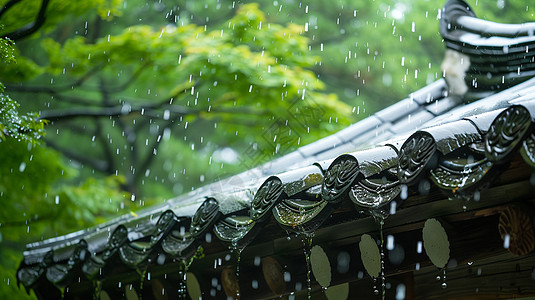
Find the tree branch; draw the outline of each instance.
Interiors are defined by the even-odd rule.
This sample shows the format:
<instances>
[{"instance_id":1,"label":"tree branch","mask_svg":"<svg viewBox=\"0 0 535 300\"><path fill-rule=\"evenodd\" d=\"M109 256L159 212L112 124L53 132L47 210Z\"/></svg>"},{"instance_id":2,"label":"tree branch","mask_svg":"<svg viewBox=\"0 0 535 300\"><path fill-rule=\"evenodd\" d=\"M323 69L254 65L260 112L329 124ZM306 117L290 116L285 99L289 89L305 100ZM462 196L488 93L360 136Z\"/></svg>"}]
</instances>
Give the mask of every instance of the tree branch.
<instances>
[{"instance_id":1,"label":"tree branch","mask_svg":"<svg viewBox=\"0 0 535 300\"><path fill-rule=\"evenodd\" d=\"M34 33L42 27L46 19L46 10L50 1L51 0L42 0L40 9L34 21L16 30L3 36L15 41L22 39L29 36ZM5 9L5 5L4 7L3 9Z\"/></svg>"},{"instance_id":2,"label":"tree branch","mask_svg":"<svg viewBox=\"0 0 535 300\"><path fill-rule=\"evenodd\" d=\"M4 5L0 11L0 18L10 9L16 4L23 0L12 0L4 4Z\"/></svg>"},{"instance_id":3,"label":"tree branch","mask_svg":"<svg viewBox=\"0 0 535 300\"><path fill-rule=\"evenodd\" d=\"M45 119L54 122L68 121L69 120L82 117L96 118L125 116L137 113L149 116L153 116L159 118L163 118L162 113L154 114L158 111L153 110L150 104L144 106L142 105L135 107L133 107L127 104L119 106L92 108L84 107L49 110L40 112L39 119ZM199 111L195 109L191 109L181 106L170 105L161 107L164 110L168 110L177 117L192 114L197 114Z\"/></svg>"},{"instance_id":4,"label":"tree branch","mask_svg":"<svg viewBox=\"0 0 535 300\"><path fill-rule=\"evenodd\" d=\"M115 93L123 91L125 89L136 80L145 69L146 68L151 64L149 63L143 63L145 64L141 65L127 81L121 84L114 87L107 87L107 91L110 93Z\"/></svg>"},{"instance_id":5,"label":"tree branch","mask_svg":"<svg viewBox=\"0 0 535 300\"><path fill-rule=\"evenodd\" d=\"M99 171L104 172L108 169L108 165L106 161L96 159L71 151L60 146L56 144L50 140L45 138L44 140L47 145L51 148L64 154L68 158L74 160L82 164L88 165L92 168Z\"/></svg>"},{"instance_id":6,"label":"tree branch","mask_svg":"<svg viewBox=\"0 0 535 300\"><path fill-rule=\"evenodd\" d=\"M73 82L72 84L68 84L59 86L54 86L54 88L47 86L32 86L12 85L6 84L6 90L10 90L15 92L30 93L45 93L53 95L57 95L62 92L74 89L74 87L77 87L81 85L97 72L101 70L102 66L99 65L93 68L81 77Z\"/></svg>"}]
</instances>

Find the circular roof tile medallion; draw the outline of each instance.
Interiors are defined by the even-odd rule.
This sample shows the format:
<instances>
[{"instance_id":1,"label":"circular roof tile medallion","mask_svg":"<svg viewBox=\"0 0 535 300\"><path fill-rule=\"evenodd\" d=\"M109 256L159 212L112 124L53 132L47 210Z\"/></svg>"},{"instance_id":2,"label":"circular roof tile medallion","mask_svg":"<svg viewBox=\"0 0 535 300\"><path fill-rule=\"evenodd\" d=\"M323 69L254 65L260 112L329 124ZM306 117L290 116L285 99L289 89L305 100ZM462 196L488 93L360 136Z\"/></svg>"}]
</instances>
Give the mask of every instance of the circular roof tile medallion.
<instances>
[{"instance_id":1,"label":"circular roof tile medallion","mask_svg":"<svg viewBox=\"0 0 535 300\"><path fill-rule=\"evenodd\" d=\"M525 140L524 141L523 146L521 152L522 156L526 162L527 163L533 168L535 168L535 132L532 132L530 136L530 137Z\"/></svg>"},{"instance_id":2,"label":"circular roof tile medallion","mask_svg":"<svg viewBox=\"0 0 535 300\"><path fill-rule=\"evenodd\" d=\"M255 221L261 221L265 220L268 215L267 214L278 201L281 197L283 190L281 180L275 177L271 177L265 181L259 189L254 196L251 207L250 212L250 217Z\"/></svg>"},{"instance_id":3,"label":"circular roof tile medallion","mask_svg":"<svg viewBox=\"0 0 535 300\"><path fill-rule=\"evenodd\" d=\"M317 281L323 288L327 288L330 284L331 280L331 268L329 260L326 254L320 245L316 245L311 249L310 256L310 260L313 274Z\"/></svg>"},{"instance_id":4,"label":"circular roof tile medallion","mask_svg":"<svg viewBox=\"0 0 535 300\"><path fill-rule=\"evenodd\" d=\"M493 122L488 132L485 136L485 154L488 159L493 162L500 162L512 152L517 149L531 127L531 116L528 110L522 106L515 105L508 108L499 114Z\"/></svg>"},{"instance_id":5,"label":"circular roof tile medallion","mask_svg":"<svg viewBox=\"0 0 535 300\"><path fill-rule=\"evenodd\" d=\"M189 295L192 300L196 300L201 299L202 295L199 282L194 274L190 272L189 271L186 275L186 283L187 291Z\"/></svg>"},{"instance_id":6,"label":"circular roof tile medallion","mask_svg":"<svg viewBox=\"0 0 535 300\"><path fill-rule=\"evenodd\" d=\"M449 260L450 256L450 245L447 234L439 221L433 218L426 220L423 229L423 241L425 251L427 255L435 266L439 268L444 268Z\"/></svg>"},{"instance_id":7,"label":"circular roof tile medallion","mask_svg":"<svg viewBox=\"0 0 535 300\"><path fill-rule=\"evenodd\" d=\"M127 240L128 231L125 226L121 225L119 225L114 231L110 237L108 241L108 248L116 248L122 246Z\"/></svg>"},{"instance_id":8,"label":"circular roof tile medallion","mask_svg":"<svg viewBox=\"0 0 535 300\"><path fill-rule=\"evenodd\" d=\"M348 299L349 291L349 287L348 282L345 282L345 283L334 286L332 286L326 289L325 294L328 300L343 300Z\"/></svg>"},{"instance_id":9,"label":"circular roof tile medallion","mask_svg":"<svg viewBox=\"0 0 535 300\"><path fill-rule=\"evenodd\" d=\"M191 227L190 232L193 236L197 236L203 233L206 229L208 227L212 224L216 217L219 211L219 203L213 198L207 198L203 203L197 210L194 215L192 219Z\"/></svg>"},{"instance_id":10,"label":"circular roof tile medallion","mask_svg":"<svg viewBox=\"0 0 535 300\"><path fill-rule=\"evenodd\" d=\"M161 233L165 231L171 224L175 216L173 212L170 210L168 210L163 213L160 216L157 222L156 227L158 233Z\"/></svg>"},{"instance_id":11,"label":"circular roof tile medallion","mask_svg":"<svg viewBox=\"0 0 535 300\"><path fill-rule=\"evenodd\" d=\"M400 149L398 171L398 177L401 183L411 185L416 183L418 177L422 171L428 167L427 165L432 159L436 151L436 142L430 134L423 132L417 132L408 138Z\"/></svg>"},{"instance_id":12,"label":"circular roof tile medallion","mask_svg":"<svg viewBox=\"0 0 535 300\"><path fill-rule=\"evenodd\" d=\"M322 198L327 201L332 202L339 202L344 197L340 197L351 185L356 179L359 172L358 163L355 158L349 155L341 155L333 161L333 162L326 171L324 181L322 187Z\"/></svg>"},{"instance_id":13,"label":"circular roof tile medallion","mask_svg":"<svg viewBox=\"0 0 535 300\"><path fill-rule=\"evenodd\" d=\"M381 257L379 249L375 240L371 236L367 234L362 234L361 240L359 244L359 248L361 253L361 258L363 262L365 268L369 275L375 278L379 276L381 268Z\"/></svg>"}]
</instances>

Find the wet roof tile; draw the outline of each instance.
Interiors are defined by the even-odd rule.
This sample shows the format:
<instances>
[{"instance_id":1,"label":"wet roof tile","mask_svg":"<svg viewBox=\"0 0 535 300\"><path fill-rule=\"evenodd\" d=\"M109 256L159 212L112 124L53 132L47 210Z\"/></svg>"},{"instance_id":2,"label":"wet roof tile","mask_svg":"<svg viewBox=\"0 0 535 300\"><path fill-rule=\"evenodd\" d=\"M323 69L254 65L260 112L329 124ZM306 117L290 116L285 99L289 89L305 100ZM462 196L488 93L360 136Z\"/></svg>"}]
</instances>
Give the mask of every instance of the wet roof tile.
<instances>
[{"instance_id":1,"label":"wet roof tile","mask_svg":"<svg viewBox=\"0 0 535 300\"><path fill-rule=\"evenodd\" d=\"M316 230L342 202L350 201L361 211L375 216L388 217L387 205L393 201L400 204L408 195L402 196L402 185L420 192L419 179L429 180L450 196L466 200L471 199L503 170L501 166L519 151L529 165L535 166L535 104L535 78L470 104L462 105L460 97L447 97L445 81L441 79L411 94L407 98L343 130L266 164L169 200L162 204L142 211L135 217L127 214L96 227L40 242L28 244L17 277L27 288L38 288L44 277L49 283L63 286L74 280L70 274L82 274L90 279L100 276L100 271L119 261L129 268L137 268L141 264L149 264L148 255L162 253L178 259L190 258L208 233L213 232L217 238L230 245L244 247L251 242L269 220L274 219L286 230ZM460 36L469 37L456 25L453 31L448 27L446 44L455 45L455 49L471 54L479 43L488 55L505 55L493 48L496 44L483 37L471 41L475 44L463 47ZM474 15L466 11L465 3L459 0L449 0L444 10L447 15L441 23L454 22L453 16ZM510 43L517 43L523 39L507 37ZM470 19L467 24L475 28L483 23L472 24ZM479 56L479 64L484 65L484 60ZM513 45L508 50L513 52L517 49ZM471 67L477 72L477 64ZM515 84L516 77L509 84Z\"/></svg>"}]
</instances>

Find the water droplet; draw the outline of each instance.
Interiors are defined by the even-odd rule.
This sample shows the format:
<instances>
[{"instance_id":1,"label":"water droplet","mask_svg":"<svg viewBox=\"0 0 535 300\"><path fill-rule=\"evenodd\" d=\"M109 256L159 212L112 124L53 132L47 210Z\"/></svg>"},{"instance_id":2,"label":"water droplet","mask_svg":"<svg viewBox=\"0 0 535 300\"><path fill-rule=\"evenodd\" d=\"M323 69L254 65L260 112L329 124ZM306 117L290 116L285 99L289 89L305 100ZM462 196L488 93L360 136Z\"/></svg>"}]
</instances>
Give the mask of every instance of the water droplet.
<instances>
[{"instance_id":1,"label":"water droplet","mask_svg":"<svg viewBox=\"0 0 535 300\"><path fill-rule=\"evenodd\" d=\"M386 246L387 250L393 250L394 248L394 236L392 235L388 235L387 238L387 244Z\"/></svg>"},{"instance_id":2,"label":"water droplet","mask_svg":"<svg viewBox=\"0 0 535 300\"><path fill-rule=\"evenodd\" d=\"M398 300L404 300L406 295L406 287L403 283L396 285L396 292L395 299Z\"/></svg>"},{"instance_id":3,"label":"water droplet","mask_svg":"<svg viewBox=\"0 0 535 300\"><path fill-rule=\"evenodd\" d=\"M505 234L503 239L504 243L503 241L503 247L506 249L508 249L510 245L510 236L509 234Z\"/></svg>"},{"instance_id":4,"label":"water droplet","mask_svg":"<svg viewBox=\"0 0 535 300\"><path fill-rule=\"evenodd\" d=\"M447 288L447 286L446 282L443 282L441 286L442 286L443 289Z\"/></svg>"}]
</instances>

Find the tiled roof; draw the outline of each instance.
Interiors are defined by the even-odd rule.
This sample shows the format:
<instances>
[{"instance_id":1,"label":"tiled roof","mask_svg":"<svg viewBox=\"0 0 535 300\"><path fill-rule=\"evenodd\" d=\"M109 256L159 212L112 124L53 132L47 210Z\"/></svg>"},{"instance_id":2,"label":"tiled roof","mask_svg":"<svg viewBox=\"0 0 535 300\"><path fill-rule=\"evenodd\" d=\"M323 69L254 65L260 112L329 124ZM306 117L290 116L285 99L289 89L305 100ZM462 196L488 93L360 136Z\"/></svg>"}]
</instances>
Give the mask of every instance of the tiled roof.
<instances>
[{"instance_id":1,"label":"tiled roof","mask_svg":"<svg viewBox=\"0 0 535 300\"><path fill-rule=\"evenodd\" d=\"M409 190L425 194L433 184L452 197L468 200L478 200L479 192L502 172L501 166L519 151L526 162L535 169L535 79L527 80L531 71L523 64L507 69L516 62L532 61L533 52L529 46L535 39L531 33L519 37L517 33L531 32L532 24L507 27L503 30L489 22L477 19L466 3L455 0L447 3L442 14L441 31L447 47L474 58L466 78L469 83L480 82L479 76L483 75L489 84L470 85L470 93L502 91L466 105L460 96L449 96L446 81L441 79L411 94L405 99L341 131L259 167L201 188L139 213L137 217L126 215L96 227L40 242L28 244L17 276L26 288L35 288L42 284L53 284L60 287L78 279L80 274L89 279L102 278L111 261L120 260L126 267L135 268L152 263L158 253L165 253L170 257L184 260L193 256L209 231L230 247L245 247L263 230L263 226L274 219L286 230L314 231L343 203L353 203L356 214L361 212L378 217L388 217L393 203L401 210ZM506 74L499 68L488 68L490 62L503 62ZM489 27L491 32L480 30Z\"/></svg>"}]
</instances>

